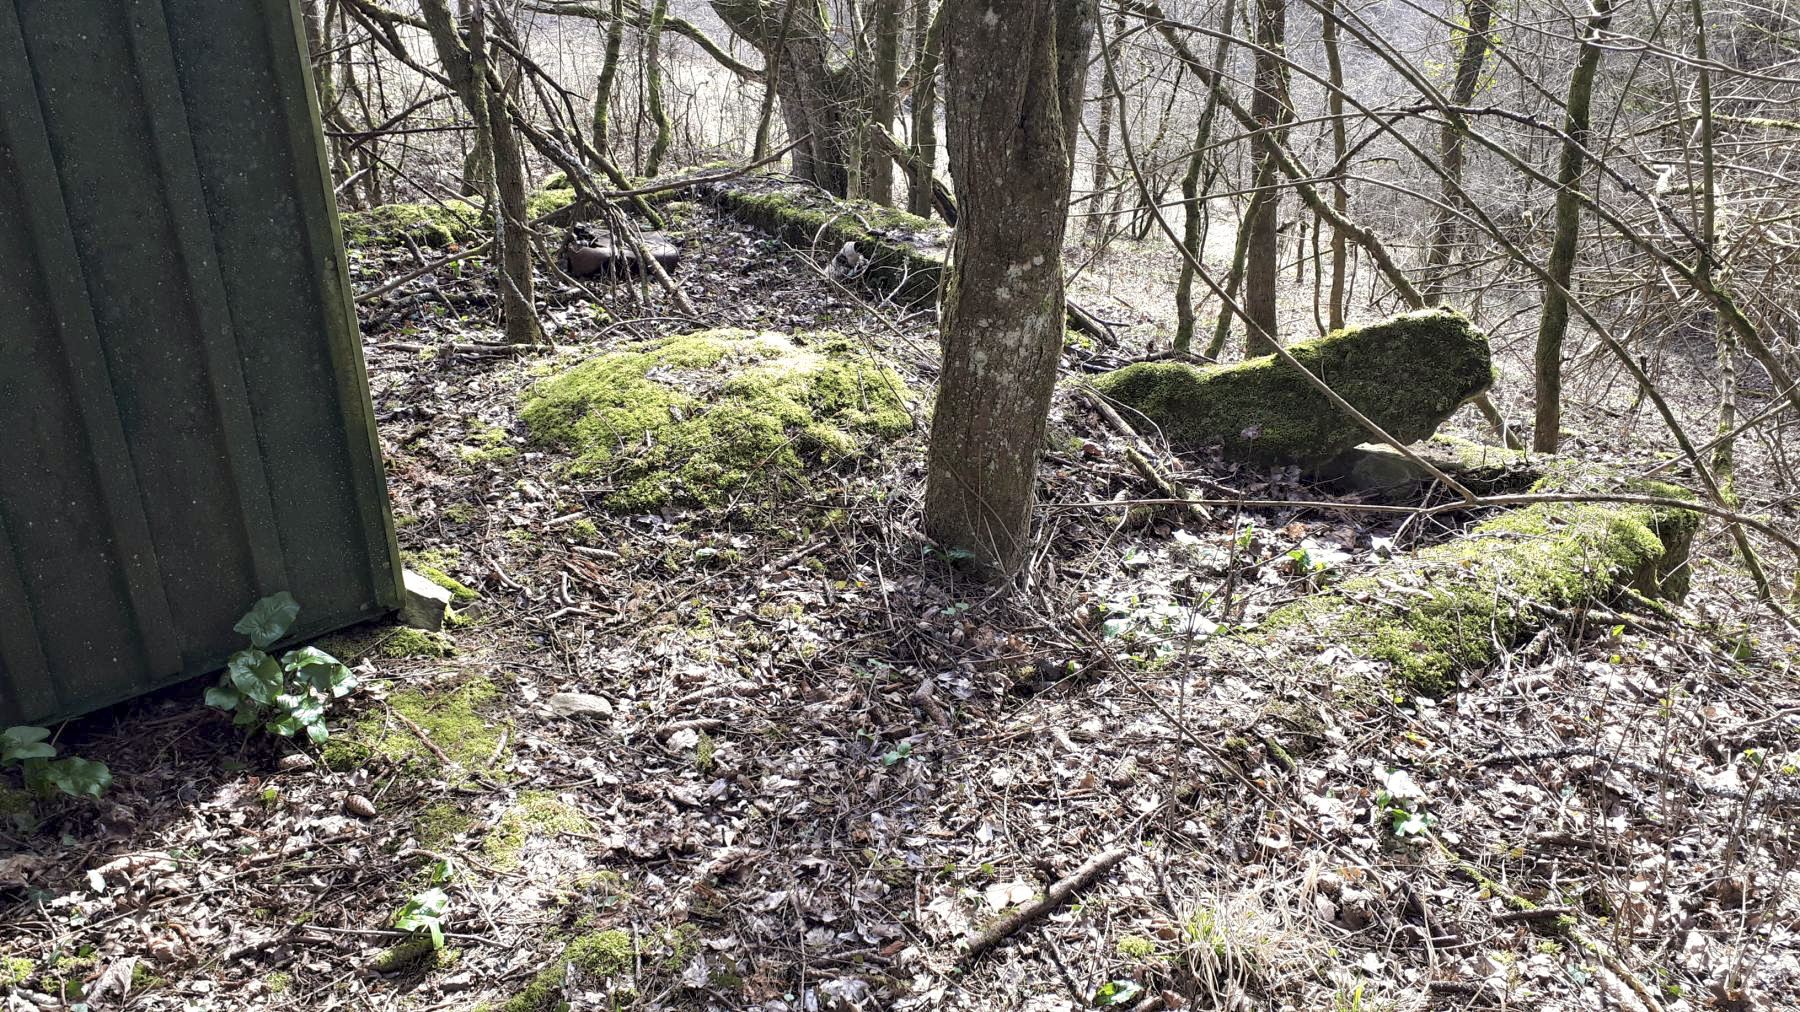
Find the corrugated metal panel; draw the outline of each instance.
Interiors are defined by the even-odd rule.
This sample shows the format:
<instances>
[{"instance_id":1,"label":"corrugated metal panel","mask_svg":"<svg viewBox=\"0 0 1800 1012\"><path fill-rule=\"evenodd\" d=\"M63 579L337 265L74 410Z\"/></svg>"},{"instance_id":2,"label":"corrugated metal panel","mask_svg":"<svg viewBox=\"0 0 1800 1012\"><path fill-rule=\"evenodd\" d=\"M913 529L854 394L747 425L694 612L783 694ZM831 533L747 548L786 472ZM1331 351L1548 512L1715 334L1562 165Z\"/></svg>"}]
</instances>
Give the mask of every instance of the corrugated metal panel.
<instances>
[{"instance_id":1,"label":"corrugated metal panel","mask_svg":"<svg viewBox=\"0 0 1800 1012\"><path fill-rule=\"evenodd\" d=\"M80 713L218 666L240 643L230 627L256 598L285 588L303 604L298 635L314 635L391 610L398 602L398 558L297 11L289 0L0 0L0 346L0 724Z\"/></svg>"}]
</instances>

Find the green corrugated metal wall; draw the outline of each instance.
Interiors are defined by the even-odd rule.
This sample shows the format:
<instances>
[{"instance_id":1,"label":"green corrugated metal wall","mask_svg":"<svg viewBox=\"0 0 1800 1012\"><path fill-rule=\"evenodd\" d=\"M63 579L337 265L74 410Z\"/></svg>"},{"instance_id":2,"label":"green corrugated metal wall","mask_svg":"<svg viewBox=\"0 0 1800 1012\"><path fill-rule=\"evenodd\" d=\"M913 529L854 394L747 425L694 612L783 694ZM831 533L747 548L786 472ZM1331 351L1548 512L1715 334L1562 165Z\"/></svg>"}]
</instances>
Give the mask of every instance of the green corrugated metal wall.
<instances>
[{"instance_id":1,"label":"green corrugated metal wall","mask_svg":"<svg viewBox=\"0 0 1800 1012\"><path fill-rule=\"evenodd\" d=\"M216 667L240 643L230 627L256 598L285 588L304 606L296 632L307 637L391 610L398 602L397 553L298 15L290 0L0 0L0 548L0 725L80 713Z\"/></svg>"}]
</instances>

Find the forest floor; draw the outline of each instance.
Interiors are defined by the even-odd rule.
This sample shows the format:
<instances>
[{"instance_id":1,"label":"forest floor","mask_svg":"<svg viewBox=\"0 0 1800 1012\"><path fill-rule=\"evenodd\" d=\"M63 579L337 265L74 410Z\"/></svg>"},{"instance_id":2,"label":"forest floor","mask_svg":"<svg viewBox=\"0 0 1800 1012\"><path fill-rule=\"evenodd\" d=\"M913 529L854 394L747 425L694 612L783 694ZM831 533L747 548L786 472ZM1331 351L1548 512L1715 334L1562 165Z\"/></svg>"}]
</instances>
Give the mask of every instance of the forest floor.
<instances>
[{"instance_id":1,"label":"forest floor","mask_svg":"<svg viewBox=\"0 0 1800 1012\"><path fill-rule=\"evenodd\" d=\"M1293 500L1291 507L1152 516L1094 503L1154 494L1123 459L1116 433L1063 390L1042 477L1041 549L1029 591L1006 598L967 580L917 532L925 443L920 431L811 474L778 501L624 516L604 508L605 481L569 478L566 458L531 441L518 416L523 391L557 369L640 338L695 330L657 293L605 292L619 325L553 278L539 291L558 350L494 355L480 281L441 270L420 298L363 306L368 364L403 552L460 590L454 625L440 638L385 627L355 630L321 644L354 665L363 687L332 715L332 746L284 761L287 744L243 737L189 683L65 726L61 747L111 764L116 784L101 800L39 807L0 837L0 984L10 1010L60 1007L82 987L92 1008L537 1009L1078 1009L1775 1009L1800 1007L1800 888L1789 783L1800 782L1800 644L1757 608L1715 524L1695 544L1694 589L1676 615L1574 613L1434 702L1385 689L1377 667L1300 631L1272 640L1240 635L1276 607L1457 529L1353 510L1357 498L1205 456L1166 454L1175 476L1232 497ZM826 283L797 251L706 211L682 231L682 285L707 326L844 331L929 391L937 340L930 315L873 306ZM1075 292L1104 317L1132 317L1134 341L1166 325L1169 268L1146 243L1087 267ZM1603 379L1573 386L1575 451L1634 466L1658 459L1649 417ZM391 922L448 860L447 950L405 962ZM1111 863L1090 885L973 959L961 947L1097 857ZM406 250L357 252L354 280L365 291L414 263ZM1776 485L1781 448L1750 445L1741 481ZM1502 404L1518 401L1517 345L1501 339ZM1296 286L1290 311L1310 334L1309 291ZM550 704L568 691L598 696L576 714ZM1684 399L1702 419L1708 393L1695 383Z\"/></svg>"}]
</instances>

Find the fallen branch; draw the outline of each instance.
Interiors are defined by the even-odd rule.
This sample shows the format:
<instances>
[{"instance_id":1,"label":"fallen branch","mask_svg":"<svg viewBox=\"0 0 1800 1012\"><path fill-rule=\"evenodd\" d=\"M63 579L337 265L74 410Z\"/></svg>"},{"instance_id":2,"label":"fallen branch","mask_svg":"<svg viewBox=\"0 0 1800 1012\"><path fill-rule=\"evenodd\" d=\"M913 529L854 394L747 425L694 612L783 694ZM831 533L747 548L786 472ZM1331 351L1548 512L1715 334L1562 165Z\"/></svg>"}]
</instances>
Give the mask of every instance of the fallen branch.
<instances>
[{"instance_id":1,"label":"fallen branch","mask_svg":"<svg viewBox=\"0 0 1800 1012\"><path fill-rule=\"evenodd\" d=\"M1043 897L1014 910L987 928L972 934L965 940L962 957L964 963L972 962L1027 925L1043 917L1067 900L1072 894L1088 886L1121 861L1131 852L1129 848L1117 848L1091 858L1073 873L1050 886Z\"/></svg>"}]
</instances>

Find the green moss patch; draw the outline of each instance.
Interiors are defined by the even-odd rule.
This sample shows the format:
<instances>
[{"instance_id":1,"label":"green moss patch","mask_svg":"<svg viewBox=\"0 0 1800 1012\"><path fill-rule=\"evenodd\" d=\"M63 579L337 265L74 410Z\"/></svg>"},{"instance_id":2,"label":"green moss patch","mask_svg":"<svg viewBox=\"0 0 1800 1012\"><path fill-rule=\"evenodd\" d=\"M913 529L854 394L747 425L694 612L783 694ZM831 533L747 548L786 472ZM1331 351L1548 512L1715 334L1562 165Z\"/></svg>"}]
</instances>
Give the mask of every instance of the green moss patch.
<instances>
[{"instance_id":1,"label":"green moss patch","mask_svg":"<svg viewBox=\"0 0 1800 1012\"><path fill-rule=\"evenodd\" d=\"M1153 422L1173 444L1192 447L1220 445L1229 456L1260 464L1296 464L1316 468L1370 438L1370 433L1329 401L1290 366L1270 355L1234 365L1201 368L1175 362L1140 362L1095 378L1094 387ZM1302 365L1402 443L1430 437L1453 412L1492 384L1493 373L1487 338L1460 315L1448 310L1430 310L1401 316L1376 325L1337 331L1320 339L1293 343L1288 350Z\"/></svg>"},{"instance_id":2,"label":"green moss patch","mask_svg":"<svg viewBox=\"0 0 1800 1012\"><path fill-rule=\"evenodd\" d=\"M441 632L422 630L406 627L397 627L379 643L376 649L380 656L391 659L401 659L426 657L439 658L453 656L456 652L455 645L448 635Z\"/></svg>"},{"instance_id":3,"label":"green moss patch","mask_svg":"<svg viewBox=\"0 0 1800 1012\"><path fill-rule=\"evenodd\" d=\"M749 177L701 187L703 193L727 213L800 249L813 250L828 259L847 242L856 242L869 267L862 277L867 286L885 295L891 293L903 303L916 305L933 301L943 274L950 230L942 224L866 201L834 200L807 186L780 184L766 178Z\"/></svg>"},{"instance_id":4,"label":"green moss patch","mask_svg":"<svg viewBox=\"0 0 1800 1012\"><path fill-rule=\"evenodd\" d=\"M484 850L497 867L506 868L517 866L519 854L528 840L561 832L587 832L591 827L589 821L573 808L546 792L526 792L505 812L484 841Z\"/></svg>"},{"instance_id":5,"label":"green moss patch","mask_svg":"<svg viewBox=\"0 0 1800 1012\"><path fill-rule=\"evenodd\" d=\"M606 504L621 511L648 511L672 502L714 507L737 495L766 498L776 491L778 480L799 478L808 465L832 462L862 450L871 437L897 435L911 428L908 390L896 373L871 361L840 334L816 333L793 336L737 330L714 330L664 339L597 356L534 386L521 413L535 440L571 452L575 476L610 476L615 487Z\"/></svg>"},{"instance_id":6,"label":"green moss patch","mask_svg":"<svg viewBox=\"0 0 1800 1012\"><path fill-rule=\"evenodd\" d=\"M663 1007L702 1007L706 1002L671 1001L670 994L701 994L682 982L682 973L701 950L701 933L691 923L633 934L617 929L591 932L577 936L527 986L501 1007L504 1012L559 1012L567 1008L564 998L566 984L572 977L581 990L605 995L602 1007L621 1011L639 1006L641 996L657 996ZM711 957L705 991L741 991L742 982L728 962L720 964Z\"/></svg>"},{"instance_id":7,"label":"green moss patch","mask_svg":"<svg viewBox=\"0 0 1800 1012\"><path fill-rule=\"evenodd\" d=\"M477 678L452 689L434 691L410 690L396 693L388 698L387 705L425 731L434 745L458 765L470 771L488 773L501 743L502 728L482 715L498 694L492 682ZM333 768L349 768L377 758L408 766L442 769L442 761L403 721L390 720L385 712L376 709L345 732L328 740L322 753Z\"/></svg>"},{"instance_id":8,"label":"green moss patch","mask_svg":"<svg viewBox=\"0 0 1800 1012\"><path fill-rule=\"evenodd\" d=\"M1560 611L1614 598L1626 590L1677 599L1686 593L1688 550L1701 516L1689 510L1611 503L1543 503L1512 510L1479 524L1453 541L1421 550L1392 569L1348 581L1329 592L1277 611L1264 626L1270 632L1298 626L1327 641L1345 644L1370 657L1387 662L1399 688L1416 695L1439 696L1455 690L1460 672L1485 668L1499 652L1553 619L1542 610ZM1550 493L1598 492L1603 478L1564 461L1533 490ZM1640 482L1629 489L1634 493L1688 499L1684 489Z\"/></svg>"},{"instance_id":9,"label":"green moss patch","mask_svg":"<svg viewBox=\"0 0 1800 1012\"><path fill-rule=\"evenodd\" d=\"M529 195L527 199L527 220L537 220L569 206L574 202L576 194L572 186L565 185L560 187L547 187Z\"/></svg>"},{"instance_id":10,"label":"green moss patch","mask_svg":"<svg viewBox=\"0 0 1800 1012\"><path fill-rule=\"evenodd\" d=\"M620 929L580 936L571 942L560 957L548 964L526 988L502 1006L503 1012L557 1012L566 1007L563 998L566 980L572 966L580 973L589 989L600 990L607 984L629 978L635 964L635 948L630 935ZM615 997L626 997L633 993L629 987L615 987L611 990Z\"/></svg>"},{"instance_id":11,"label":"green moss patch","mask_svg":"<svg viewBox=\"0 0 1800 1012\"><path fill-rule=\"evenodd\" d=\"M371 968L381 974L405 972L420 973L436 969L443 969L455 964L460 956L460 950L449 948L435 948L429 937L408 938L377 953L370 962Z\"/></svg>"},{"instance_id":12,"label":"green moss patch","mask_svg":"<svg viewBox=\"0 0 1800 1012\"><path fill-rule=\"evenodd\" d=\"M452 199L441 203L409 203L382 205L366 211L345 213L341 216L344 239L349 246L404 246L404 235L423 245L440 248L468 241L478 229L481 217L479 211L466 201Z\"/></svg>"},{"instance_id":13,"label":"green moss patch","mask_svg":"<svg viewBox=\"0 0 1800 1012\"><path fill-rule=\"evenodd\" d=\"M0 988L5 988L22 985L28 981L36 972L37 964L32 960L22 957L0 957Z\"/></svg>"}]
</instances>

